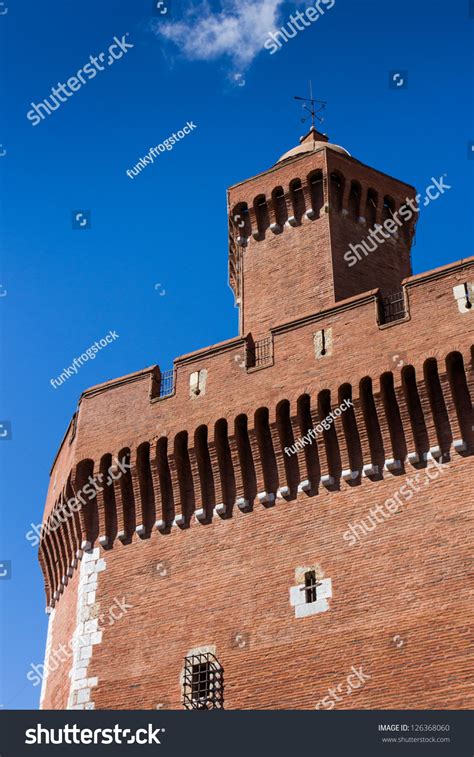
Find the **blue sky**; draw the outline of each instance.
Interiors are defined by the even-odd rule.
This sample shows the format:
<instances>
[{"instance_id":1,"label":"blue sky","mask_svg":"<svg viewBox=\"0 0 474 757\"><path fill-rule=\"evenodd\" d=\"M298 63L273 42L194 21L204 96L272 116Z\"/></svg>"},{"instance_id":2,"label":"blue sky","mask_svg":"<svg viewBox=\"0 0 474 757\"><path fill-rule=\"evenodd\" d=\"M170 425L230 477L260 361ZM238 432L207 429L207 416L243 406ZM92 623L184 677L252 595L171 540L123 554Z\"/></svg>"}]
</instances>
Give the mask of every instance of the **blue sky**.
<instances>
[{"instance_id":1,"label":"blue sky","mask_svg":"<svg viewBox=\"0 0 474 757\"><path fill-rule=\"evenodd\" d=\"M329 102L323 131L362 161L420 188L444 174L451 189L421 214L413 260L415 273L472 255L472 161L468 159L468 144L473 140L473 26L468 1L401 0L395 5L371 1L342 0L273 55L263 47L268 32L285 24L298 5L269 0L201 4L172 1L171 13L154 16L152 0L83 0L79 5L58 0L6 2L0 5L3 104L0 137L1 222L0 307L2 372L0 418L12 422L12 439L1 440L2 504L0 560L12 560L12 578L0 580L2 665L0 703L7 708L37 708L40 691L25 679L30 665L43 660L46 628L42 576L26 532L41 519L50 466L81 392L87 387L156 363L167 370L176 356L237 334L237 313L227 281L226 188L271 166L306 130L295 95L306 95L310 77L317 97ZM90 80L36 127L25 117L31 106L50 95L52 87L66 80L125 33L133 48ZM55 390L49 383L77 356L112 329L120 337ZM126 174L149 150L191 120L197 128L132 180ZM71 219L74 210L90 211L91 228L73 230ZM389 71L408 72L408 88L389 88Z\"/></svg>"}]
</instances>

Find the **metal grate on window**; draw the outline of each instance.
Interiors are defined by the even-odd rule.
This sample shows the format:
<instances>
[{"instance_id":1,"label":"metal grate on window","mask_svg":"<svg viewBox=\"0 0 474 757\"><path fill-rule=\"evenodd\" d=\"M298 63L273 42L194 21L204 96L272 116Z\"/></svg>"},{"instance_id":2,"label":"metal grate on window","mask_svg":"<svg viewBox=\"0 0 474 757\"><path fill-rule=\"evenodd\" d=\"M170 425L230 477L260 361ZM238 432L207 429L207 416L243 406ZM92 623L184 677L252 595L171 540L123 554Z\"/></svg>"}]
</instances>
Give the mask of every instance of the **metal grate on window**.
<instances>
[{"instance_id":1,"label":"metal grate on window","mask_svg":"<svg viewBox=\"0 0 474 757\"><path fill-rule=\"evenodd\" d=\"M255 342L247 343L247 353L246 368L258 368L273 364L273 346L272 337L269 337Z\"/></svg>"},{"instance_id":2,"label":"metal grate on window","mask_svg":"<svg viewBox=\"0 0 474 757\"><path fill-rule=\"evenodd\" d=\"M386 324L403 319L406 315L405 300L403 291L381 298L381 323Z\"/></svg>"},{"instance_id":3,"label":"metal grate on window","mask_svg":"<svg viewBox=\"0 0 474 757\"><path fill-rule=\"evenodd\" d=\"M183 688L183 704L186 709L223 709L223 669L215 656L211 653L203 653L185 657L185 662Z\"/></svg>"},{"instance_id":4,"label":"metal grate on window","mask_svg":"<svg viewBox=\"0 0 474 757\"><path fill-rule=\"evenodd\" d=\"M321 584L317 581L315 571L309 571L305 573L305 588L304 586L306 603L311 603L317 601L317 587Z\"/></svg>"},{"instance_id":5,"label":"metal grate on window","mask_svg":"<svg viewBox=\"0 0 474 757\"><path fill-rule=\"evenodd\" d=\"M161 373L160 384L160 398L168 396L173 394L174 388L174 370L172 369Z\"/></svg>"}]
</instances>

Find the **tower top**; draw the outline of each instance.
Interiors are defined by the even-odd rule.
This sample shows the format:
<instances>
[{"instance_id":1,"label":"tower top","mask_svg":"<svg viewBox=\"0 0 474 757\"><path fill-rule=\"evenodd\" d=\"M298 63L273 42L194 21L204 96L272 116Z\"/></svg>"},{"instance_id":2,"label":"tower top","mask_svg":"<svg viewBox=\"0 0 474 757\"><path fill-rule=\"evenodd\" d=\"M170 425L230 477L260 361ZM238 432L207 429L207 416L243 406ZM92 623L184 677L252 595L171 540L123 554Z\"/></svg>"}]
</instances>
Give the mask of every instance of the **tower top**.
<instances>
[{"instance_id":1,"label":"tower top","mask_svg":"<svg viewBox=\"0 0 474 757\"><path fill-rule=\"evenodd\" d=\"M324 142L328 142L329 140L327 134L319 132L313 125L308 132L299 139L300 143L304 143L313 141Z\"/></svg>"},{"instance_id":2,"label":"tower top","mask_svg":"<svg viewBox=\"0 0 474 757\"><path fill-rule=\"evenodd\" d=\"M329 149L344 155L350 157L350 153L344 148L338 145L330 143L327 135L318 131L313 125L308 132L299 139L299 144L294 147L279 158L276 164L282 163L282 162L295 157L324 149Z\"/></svg>"}]
</instances>

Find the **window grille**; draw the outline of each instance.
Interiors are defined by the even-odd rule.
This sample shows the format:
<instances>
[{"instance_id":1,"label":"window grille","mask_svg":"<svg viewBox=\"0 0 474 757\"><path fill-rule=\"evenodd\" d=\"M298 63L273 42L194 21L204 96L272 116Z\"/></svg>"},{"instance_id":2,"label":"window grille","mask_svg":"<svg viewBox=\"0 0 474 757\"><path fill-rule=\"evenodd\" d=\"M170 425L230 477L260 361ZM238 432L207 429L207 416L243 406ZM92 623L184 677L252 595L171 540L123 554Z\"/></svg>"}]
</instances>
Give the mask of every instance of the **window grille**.
<instances>
[{"instance_id":1,"label":"window grille","mask_svg":"<svg viewBox=\"0 0 474 757\"><path fill-rule=\"evenodd\" d=\"M185 657L183 696L183 704L186 709L218 709L223 708L223 669L215 656L209 652Z\"/></svg>"},{"instance_id":2,"label":"window grille","mask_svg":"<svg viewBox=\"0 0 474 757\"><path fill-rule=\"evenodd\" d=\"M160 384L160 398L168 396L173 394L174 388L174 370L172 369L161 373Z\"/></svg>"},{"instance_id":3,"label":"window grille","mask_svg":"<svg viewBox=\"0 0 474 757\"><path fill-rule=\"evenodd\" d=\"M406 315L405 300L403 291L381 298L381 320L383 324L389 323L403 319Z\"/></svg>"},{"instance_id":4,"label":"window grille","mask_svg":"<svg viewBox=\"0 0 474 757\"><path fill-rule=\"evenodd\" d=\"M271 336L266 338L255 342L247 343L247 355L246 368L257 368L273 364L273 345Z\"/></svg>"}]
</instances>

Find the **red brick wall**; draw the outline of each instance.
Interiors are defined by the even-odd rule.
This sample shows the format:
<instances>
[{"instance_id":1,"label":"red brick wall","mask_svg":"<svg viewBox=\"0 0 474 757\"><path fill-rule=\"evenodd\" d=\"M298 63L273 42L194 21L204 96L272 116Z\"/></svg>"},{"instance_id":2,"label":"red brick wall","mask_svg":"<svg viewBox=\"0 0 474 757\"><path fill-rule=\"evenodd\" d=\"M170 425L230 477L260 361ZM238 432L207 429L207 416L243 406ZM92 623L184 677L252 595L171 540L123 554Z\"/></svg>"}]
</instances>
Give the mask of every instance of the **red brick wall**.
<instances>
[{"instance_id":1,"label":"red brick wall","mask_svg":"<svg viewBox=\"0 0 474 757\"><path fill-rule=\"evenodd\" d=\"M346 694L338 707L451 708L473 705L465 628L469 605L467 586L471 508L470 481L474 446L472 312L460 313L452 288L473 279L473 258L404 281L406 317L389 325L380 324L377 287L392 289L409 270L408 246L393 242L349 271L341 257L349 241L368 230L330 208L328 213L259 242L252 240L244 251L244 332L272 336L272 362L259 371L245 368L246 340L242 336L176 359L174 395L157 399L157 366L84 392L75 425L69 429L54 463L44 520L83 486L86 468L97 473L107 458L129 448L132 471L42 540L40 551L48 604L56 606L52 647L70 642L76 624L77 570L60 596L58 587L82 544L107 535L106 570L99 574L96 600L104 613L118 596L134 607L105 631L101 643L95 645L87 676L100 679L92 694L96 708L180 707L183 658L194 647L213 645L225 671L226 708L311 708L358 666L370 677L358 693ZM322 166L326 174L336 168L368 187L392 194L397 204L405 199L407 187L330 150L286 164L231 190L230 207ZM370 508L382 503L418 472L405 459L410 452L425 454L439 446L448 462L443 474L353 548L342 538L349 524L366 517ZM289 601L289 587L294 586L296 567L317 564L334 585L329 611L297 620ZM284 435L303 436L305 407L311 406L311 424L317 425L326 389L333 408L340 404L340 390L351 391L355 411L289 461L284 452ZM45 707L67 707L70 660L48 679ZM348 485L340 472L377 463L380 475ZM278 499L275 508L263 508L255 495L290 485L289 501ZM316 360L312 338L322 329L332 337L331 353ZM190 395L190 373L207 370L206 392ZM382 470L385 459L401 459L400 476ZM393 373L395 398L387 408L387 381ZM242 513L235 503L248 498L254 512ZM309 478L310 494L297 493L297 484ZM328 492L320 476L330 473L336 481ZM144 443L150 445L150 466L138 451ZM203 506L207 523L197 523L193 513ZM416 372L416 403L409 383L412 369ZM289 418L282 418L282 400L289 402ZM242 431L242 416L248 416L248 439ZM152 528L156 519L164 522L163 534ZM182 513L184 529L170 524ZM463 440L466 448L455 451L452 442ZM224 518L212 509L224 503ZM144 539L134 531L144 523Z\"/></svg>"},{"instance_id":2,"label":"red brick wall","mask_svg":"<svg viewBox=\"0 0 474 757\"><path fill-rule=\"evenodd\" d=\"M467 624L472 595L466 581L471 558L466 536L472 530L472 501L460 493L469 491L472 474L472 459L456 459L439 478L352 548L342 537L350 524L367 516L369 509L393 495L403 481L391 475L383 482L364 482L360 488L306 497L268 509L262 508L207 527L195 523L187 532L176 529L170 537L160 536L106 552L107 570L100 575L97 599L106 610L115 595L134 605L123 618L104 631L102 644L95 647L88 674L100 678L94 697L97 708L153 709L162 702L166 708L182 708L180 678L185 653L196 646L215 644L218 658L224 668L226 709L313 708L330 687L342 683L355 665L371 676L363 687L337 704L342 708L467 708L473 705ZM296 566L317 562L333 581L333 594L328 612L297 620L288 600ZM66 707L68 683L66 668L50 678L45 708ZM69 589L58 605L54 636L56 644L70 633L57 618L75 616L74 594Z\"/></svg>"}]
</instances>

